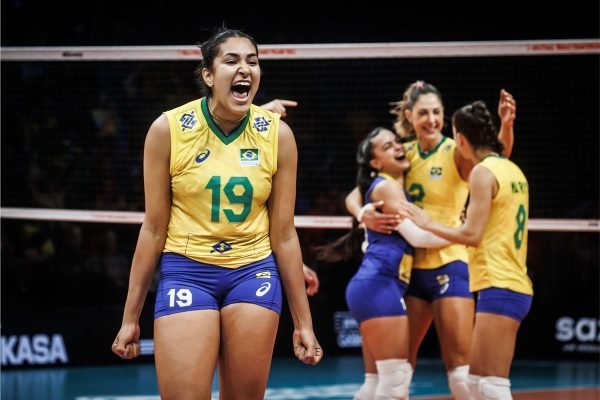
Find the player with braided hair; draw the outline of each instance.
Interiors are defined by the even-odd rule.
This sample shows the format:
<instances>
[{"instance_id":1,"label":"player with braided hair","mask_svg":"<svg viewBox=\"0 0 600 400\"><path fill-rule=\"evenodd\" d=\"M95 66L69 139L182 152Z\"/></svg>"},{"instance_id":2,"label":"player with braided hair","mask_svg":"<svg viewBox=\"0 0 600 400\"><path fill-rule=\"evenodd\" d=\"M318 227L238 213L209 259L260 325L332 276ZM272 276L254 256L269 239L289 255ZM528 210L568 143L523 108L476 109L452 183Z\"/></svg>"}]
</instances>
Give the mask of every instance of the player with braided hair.
<instances>
[{"instance_id":1,"label":"player with braided hair","mask_svg":"<svg viewBox=\"0 0 600 400\"><path fill-rule=\"evenodd\" d=\"M453 130L457 148L463 157L476 164L469 177L470 200L465 223L459 226L451 226L434 220L423 210L407 202L403 204L403 215L410 218L418 225L450 241L469 246L470 291L476 293L478 297L474 330L470 354L470 392L474 399L511 399L509 373L514 353L517 333L522 321L528 313L531 306L533 291L526 267L527 243L527 226L529 207L528 183L526 177L517 165L502 156L503 145L498 140L490 113L483 102L477 101L458 109L453 116Z\"/></svg>"}]
</instances>

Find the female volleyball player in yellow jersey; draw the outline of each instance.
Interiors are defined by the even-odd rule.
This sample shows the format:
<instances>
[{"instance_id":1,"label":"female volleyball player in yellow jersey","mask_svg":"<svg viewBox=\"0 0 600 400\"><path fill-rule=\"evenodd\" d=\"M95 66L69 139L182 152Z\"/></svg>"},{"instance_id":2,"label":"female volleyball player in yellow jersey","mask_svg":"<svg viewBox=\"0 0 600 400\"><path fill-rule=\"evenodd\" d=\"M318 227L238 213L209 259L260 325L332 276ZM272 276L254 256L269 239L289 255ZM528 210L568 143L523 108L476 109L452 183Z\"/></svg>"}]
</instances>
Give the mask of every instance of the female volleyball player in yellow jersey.
<instances>
[{"instance_id":1,"label":"female volleyball player in yellow jersey","mask_svg":"<svg viewBox=\"0 0 600 400\"><path fill-rule=\"evenodd\" d=\"M472 394L477 399L511 399L509 374L514 352L517 333L521 322L529 312L533 293L532 284L527 274L526 260L529 205L528 183L523 173L516 164L501 156L503 148L496 135L491 116L484 103L479 100L456 111L453 116L453 130L457 148L465 159L472 160L476 165L471 172L469 180L470 199L465 223L459 227L441 223L422 210L405 202L403 214L412 219L418 225L448 240L469 246L470 291L478 293L478 299L471 351L471 373L473 381Z\"/></svg>"},{"instance_id":2,"label":"female volleyball player in yellow jersey","mask_svg":"<svg viewBox=\"0 0 600 400\"><path fill-rule=\"evenodd\" d=\"M161 398L209 399L215 367L218 365L221 399L263 399L281 310L283 284L294 324L293 345L295 355L306 364L317 364L323 354L313 332L311 317L303 282L301 253L293 218L294 214L297 151L292 131L277 115L251 104L260 84L261 72L255 40L243 32L223 28L200 46L204 62L196 72L207 96L164 113L150 127L145 143L144 164L146 211L132 263L129 288L121 328L113 344L113 351L125 359L135 357L139 351L139 318L156 264L160 264L161 274L156 296L154 331L156 367Z\"/></svg>"},{"instance_id":3,"label":"female volleyball player in yellow jersey","mask_svg":"<svg viewBox=\"0 0 600 400\"><path fill-rule=\"evenodd\" d=\"M464 245L452 245L438 249L416 249L411 281L405 298L407 307L410 335L410 363L415 367L419 348L432 322L435 323L443 359L448 375L448 384L455 399L468 399L469 352L474 314L474 301L469 289L469 280L467 263L468 255ZM395 128L405 137L407 132L416 139L405 143L407 155L412 168L406 173L404 184L413 202L434 217L452 226L460 225L460 215L468 196L467 180L473 165L472 161L463 157L455 148L454 140L443 135L444 109L440 92L432 85L418 80L407 88L403 100L395 110L398 118ZM363 203L356 188L345 200L349 211L374 231L390 232L397 223L397 216L381 214L361 207ZM507 144L507 157L512 147L515 104L511 95L502 90L500 94L499 112L503 127L500 133L503 142Z\"/></svg>"}]
</instances>

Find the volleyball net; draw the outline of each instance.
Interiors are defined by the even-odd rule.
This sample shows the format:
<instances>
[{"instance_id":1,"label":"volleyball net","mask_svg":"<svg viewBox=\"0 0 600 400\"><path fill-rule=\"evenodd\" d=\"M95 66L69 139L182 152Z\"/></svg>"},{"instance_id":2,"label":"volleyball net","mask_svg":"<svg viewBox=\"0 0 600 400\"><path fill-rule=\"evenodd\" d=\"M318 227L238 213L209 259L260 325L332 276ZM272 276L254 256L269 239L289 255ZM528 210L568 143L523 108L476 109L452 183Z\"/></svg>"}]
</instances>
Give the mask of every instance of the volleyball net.
<instances>
[{"instance_id":1,"label":"volleyball net","mask_svg":"<svg viewBox=\"0 0 600 400\"><path fill-rule=\"evenodd\" d=\"M443 95L447 116L465 103L481 98L494 110L501 87L512 92L518 104L513 157L531 181L531 230L598 230L598 108L600 40L587 40L271 45L259 46L263 76L256 104L280 97L299 101L299 107L289 110L286 120L295 132L299 152L297 214L296 223L299 228L346 228L351 225L343 206L343 196L353 188L356 168L354 158L357 143L375 126L392 126L389 103L398 100L409 83L420 78L437 86ZM192 72L201 58L196 46L118 46L110 47L2 47L3 86L2 91L2 218L76 218L90 222L141 223L141 215L129 213L143 211L143 185L141 171L143 142L148 126L161 112L198 97ZM443 132L450 134L448 119Z\"/></svg>"}]
</instances>

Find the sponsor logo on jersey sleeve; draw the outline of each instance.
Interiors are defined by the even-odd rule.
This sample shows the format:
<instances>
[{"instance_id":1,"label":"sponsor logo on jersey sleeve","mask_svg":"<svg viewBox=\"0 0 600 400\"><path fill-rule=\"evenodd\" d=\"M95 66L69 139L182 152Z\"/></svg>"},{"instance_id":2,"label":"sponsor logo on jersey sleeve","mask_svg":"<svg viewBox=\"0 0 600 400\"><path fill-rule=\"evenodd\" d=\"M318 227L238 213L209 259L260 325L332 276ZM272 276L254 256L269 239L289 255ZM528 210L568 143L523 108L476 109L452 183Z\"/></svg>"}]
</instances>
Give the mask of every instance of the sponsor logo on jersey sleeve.
<instances>
[{"instance_id":1,"label":"sponsor logo on jersey sleeve","mask_svg":"<svg viewBox=\"0 0 600 400\"><path fill-rule=\"evenodd\" d=\"M252 128L258 132L264 132L268 130L270 125L272 121L267 119L263 116L260 115L253 118L253 122L251 126Z\"/></svg>"},{"instance_id":2,"label":"sponsor logo on jersey sleeve","mask_svg":"<svg viewBox=\"0 0 600 400\"><path fill-rule=\"evenodd\" d=\"M183 133L185 133L190 130L197 124L198 120L195 114L195 110L192 109L185 112L181 114L180 115L177 119L180 125L180 127Z\"/></svg>"}]
</instances>

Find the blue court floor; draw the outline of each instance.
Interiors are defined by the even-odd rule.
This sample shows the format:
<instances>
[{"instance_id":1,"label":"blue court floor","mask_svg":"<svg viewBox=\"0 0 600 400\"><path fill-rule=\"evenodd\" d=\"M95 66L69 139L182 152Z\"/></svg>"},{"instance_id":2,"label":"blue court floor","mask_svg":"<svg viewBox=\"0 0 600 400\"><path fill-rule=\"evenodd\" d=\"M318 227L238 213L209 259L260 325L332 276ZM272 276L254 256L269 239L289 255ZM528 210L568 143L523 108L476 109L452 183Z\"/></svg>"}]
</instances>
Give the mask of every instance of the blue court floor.
<instances>
[{"instance_id":1,"label":"blue court floor","mask_svg":"<svg viewBox=\"0 0 600 400\"><path fill-rule=\"evenodd\" d=\"M150 364L129 364L125 360L121 366L111 366L22 370L1 370L1 400L159 400L154 366ZM265 399L273 400L344 399L351 399L360 386L363 376L362 359L358 356L327 357L317 366L307 366L292 358L274 358ZM592 388L592 398L600 398L600 363L588 362L557 362L515 361L511 374L513 391L526 390L544 390L576 388ZM443 396L449 394L443 365L437 360L421 360L415 372L410 390L412 400L429 396ZM216 379L213 385L213 400L218 398Z\"/></svg>"}]
</instances>

